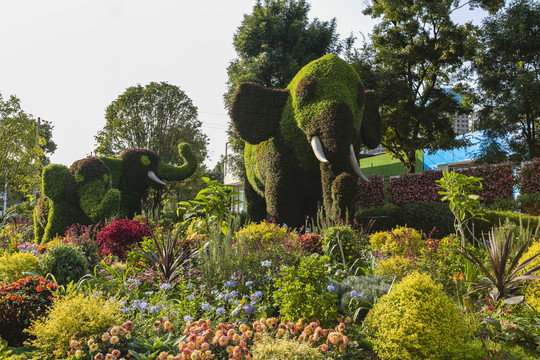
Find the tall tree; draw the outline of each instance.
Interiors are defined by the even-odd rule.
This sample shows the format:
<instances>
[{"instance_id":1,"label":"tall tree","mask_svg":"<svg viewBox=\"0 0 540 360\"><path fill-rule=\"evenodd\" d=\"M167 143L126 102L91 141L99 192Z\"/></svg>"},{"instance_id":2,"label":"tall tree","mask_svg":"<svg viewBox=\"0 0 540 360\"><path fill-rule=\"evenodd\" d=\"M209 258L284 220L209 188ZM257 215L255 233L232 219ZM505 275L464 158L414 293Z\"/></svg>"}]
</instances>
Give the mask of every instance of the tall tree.
<instances>
[{"instance_id":1,"label":"tall tree","mask_svg":"<svg viewBox=\"0 0 540 360\"><path fill-rule=\"evenodd\" d=\"M353 39L349 38L341 42L336 31L336 18L329 21L322 21L315 19L310 23L308 16L310 5L304 0L258 0L254 6L252 14L246 14L233 39L233 44L238 57L231 61L227 69L228 75L227 91L224 95L224 102L228 109L231 98L239 83L246 81L254 82L268 87L285 88L297 72L306 64L328 53L339 54ZM243 152L244 142L237 137L229 122L228 137L233 149L237 155L227 160L239 177L243 177Z\"/></svg>"},{"instance_id":2,"label":"tall tree","mask_svg":"<svg viewBox=\"0 0 540 360\"><path fill-rule=\"evenodd\" d=\"M517 0L511 3L509 7L487 18L478 33L479 44L474 62L474 67L478 74L479 96L482 108L479 112L478 127L484 129L493 145L485 147L484 156L490 158L490 152L497 137L509 150L511 159L517 161L529 160L540 155L540 3L532 0Z\"/></svg>"},{"instance_id":3,"label":"tall tree","mask_svg":"<svg viewBox=\"0 0 540 360\"><path fill-rule=\"evenodd\" d=\"M400 160L409 172L414 172L416 163L416 151L424 149L430 151L441 149L448 149L465 145L462 141L455 140L456 135L453 129L453 120L456 114L470 111L465 102L455 95L461 91L457 81L464 61L470 55L469 40L473 28L471 24L459 25L454 22L451 17L452 12L463 5L459 0L412 0L404 2L399 0L379 0L374 2L364 10L364 14L381 19L371 35L371 45L364 47L363 59L373 58L372 67L358 64L356 67L363 77L376 80L374 85L381 108L384 129L382 144L391 156ZM499 7L504 0L468 1L469 6L480 6L491 11Z\"/></svg>"},{"instance_id":4,"label":"tall tree","mask_svg":"<svg viewBox=\"0 0 540 360\"><path fill-rule=\"evenodd\" d=\"M96 155L109 156L118 156L124 150L128 148L144 148L149 149L157 153L163 161L175 165L180 165L181 160L178 153L177 146L178 142L186 142L190 144L197 158L199 166L196 174L179 184L173 184L169 189L168 195L172 194L179 200L186 200L201 189L202 183L197 180L205 170L203 163L207 156L208 137L201 130L202 123L198 118L198 113L190 98L177 86L162 82L152 82L144 87L140 85L130 87L106 108L106 125L95 137L97 144L95 151ZM154 191L150 194L149 201L145 202L144 209L148 214L155 215L164 194L159 191Z\"/></svg>"},{"instance_id":5,"label":"tall tree","mask_svg":"<svg viewBox=\"0 0 540 360\"><path fill-rule=\"evenodd\" d=\"M46 154L54 152L56 145L52 141L50 132L45 134L37 130L37 124L33 117L22 110L19 99L13 95L5 101L0 93L0 193L7 189L9 194L14 194L20 201L38 184L43 162L47 161ZM43 135L48 135L48 140Z\"/></svg>"}]
</instances>

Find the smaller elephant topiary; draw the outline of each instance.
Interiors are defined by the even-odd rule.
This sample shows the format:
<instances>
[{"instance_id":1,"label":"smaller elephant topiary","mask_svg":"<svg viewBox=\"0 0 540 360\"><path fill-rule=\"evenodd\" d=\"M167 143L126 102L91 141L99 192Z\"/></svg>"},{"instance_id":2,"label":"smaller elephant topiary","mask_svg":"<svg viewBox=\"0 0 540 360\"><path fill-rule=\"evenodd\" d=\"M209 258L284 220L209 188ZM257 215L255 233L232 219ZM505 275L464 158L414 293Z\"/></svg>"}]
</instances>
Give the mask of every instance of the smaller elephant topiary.
<instances>
[{"instance_id":1,"label":"smaller elephant topiary","mask_svg":"<svg viewBox=\"0 0 540 360\"><path fill-rule=\"evenodd\" d=\"M272 217L279 223L286 223L290 226L300 226L304 224L306 214L314 218L321 200L328 216L353 215L359 179L367 180L360 170L356 155L362 145L372 149L379 144L382 132L380 119L373 92L365 90L359 76L351 66L337 56L330 54L313 61L300 70L286 89L273 89L246 82L239 85L231 102L230 116L237 135L246 142L244 153L246 172L246 195L249 215L255 220L261 220L265 217Z\"/></svg>"},{"instance_id":2,"label":"smaller elephant topiary","mask_svg":"<svg viewBox=\"0 0 540 360\"><path fill-rule=\"evenodd\" d=\"M185 163L180 166L175 166L164 163L156 153L146 149L127 149L118 158L106 157L89 157L74 162L69 169L65 165L53 164L44 167L42 179L42 193L34 214L35 234L37 241L46 242L63 233L74 223L87 224L95 223L112 216L132 218L136 214L141 212L141 200L149 188L163 189L166 185L162 180L171 181L178 181L186 179L194 173L197 166L197 162L189 144L183 143L178 145L179 154Z\"/></svg>"}]
</instances>

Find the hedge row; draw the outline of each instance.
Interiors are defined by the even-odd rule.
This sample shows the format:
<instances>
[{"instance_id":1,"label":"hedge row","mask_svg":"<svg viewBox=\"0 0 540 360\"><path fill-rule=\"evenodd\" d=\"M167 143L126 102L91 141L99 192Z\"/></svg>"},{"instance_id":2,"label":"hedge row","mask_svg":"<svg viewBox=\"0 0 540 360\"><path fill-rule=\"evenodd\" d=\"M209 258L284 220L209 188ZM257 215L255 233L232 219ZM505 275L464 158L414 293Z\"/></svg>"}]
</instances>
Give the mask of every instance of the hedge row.
<instances>
[{"instance_id":1,"label":"hedge row","mask_svg":"<svg viewBox=\"0 0 540 360\"><path fill-rule=\"evenodd\" d=\"M442 171L436 170L428 170L420 173L405 174L391 179L385 192L383 188L383 177L379 175L370 175L368 184L362 182L358 196L358 206L363 208L373 206L382 205L386 195L388 203L399 205L438 201L442 198L438 193L440 189L435 182L443 177ZM514 163L506 162L494 165L488 164L459 171L465 175L482 178L483 189L478 194L483 204L493 204L503 199L512 199L514 186L517 182L514 172ZM540 159L535 159L523 169L521 175L522 193L535 193L540 192Z\"/></svg>"},{"instance_id":2,"label":"hedge row","mask_svg":"<svg viewBox=\"0 0 540 360\"><path fill-rule=\"evenodd\" d=\"M454 217L450 211L447 203L437 202L427 202L423 203L414 203L398 206L393 204L389 204L379 207L360 209L357 213L356 221L366 227L372 222L370 231L387 231L392 229L399 225L411 227L416 229L433 238L441 238L455 232L454 225ZM474 230L477 238L481 238L482 233L487 233L491 228L504 224L507 218L512 223L519 226L521 220L525 226L529 225L531 229L536 229L539 225L540 217L506 211L492 210L485 209L484 213L487 221L482 221L478 220L474 222Z\"/></svg>"}]
</instances>

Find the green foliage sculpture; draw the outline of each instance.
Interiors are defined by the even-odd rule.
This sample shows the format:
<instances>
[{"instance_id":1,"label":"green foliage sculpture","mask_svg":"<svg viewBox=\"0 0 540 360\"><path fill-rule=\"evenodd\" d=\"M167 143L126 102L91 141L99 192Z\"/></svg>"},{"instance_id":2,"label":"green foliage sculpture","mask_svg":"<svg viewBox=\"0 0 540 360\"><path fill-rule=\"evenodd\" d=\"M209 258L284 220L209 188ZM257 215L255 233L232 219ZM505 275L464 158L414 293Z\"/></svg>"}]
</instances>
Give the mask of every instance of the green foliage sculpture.
<instances>
[{"instance_id":1,"label":"green foliage sculpture","mask_svg":"<svg viewBox=\"0 0 540 360\"><path fill-rule=\"evenodd\" d=\"M62 233L73 223L86 224L94 223L112 216L132 217L141 211L141 199L150 187L159 189L167 185L161 180L174 181L184 180L193 174L197 166L197 162L189 144L182 143L178 145L179 154L185 163L180 166L174 166L164 163L154 152L144 149L129 149L123 152L119 158L105 157L90 157L74 162L69 169L65 165L54 164L44 167L42 181L42 196L38 202L34 216L35 236L38 241L45 242Z\"/></svg>"},{"instance_id":2,"label":"green foliage sculpture","mask_svg":"<svg viewBox=\"0 0 540 360\"><path fill-rule=\"evenodd\" d=\"M362 144L372 149L379 144L381 136L380 116L371 91L365 91L358 75L346 62L330 53L310 63L300 70L286 89L279 90L267 88L253 83L243 83L239 85L232 101L230 113L235 130L238 136L247 142L244 153L247 180L246 193L249 214L256 221L268 216L275 218L277 222L297 226L303 223L305 215L314 216L321 197L327 214L333 216L353 211L358 183L358 176L362 176L355 153Z\"/></svg>"}]
</instances>

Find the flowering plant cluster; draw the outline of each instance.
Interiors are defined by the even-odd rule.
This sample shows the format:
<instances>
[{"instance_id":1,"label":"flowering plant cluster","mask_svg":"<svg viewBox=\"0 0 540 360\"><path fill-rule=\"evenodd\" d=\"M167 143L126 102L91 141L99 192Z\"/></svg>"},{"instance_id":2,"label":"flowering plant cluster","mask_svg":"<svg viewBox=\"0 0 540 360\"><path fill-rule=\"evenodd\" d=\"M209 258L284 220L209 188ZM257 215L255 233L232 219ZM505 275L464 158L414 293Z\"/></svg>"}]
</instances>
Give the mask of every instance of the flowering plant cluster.
<instances>
[{"instance_id":1,"label":"flowering plant cluster","mask_svg":"<svg viewBox=\"0 0 540 360\"><path fill-rule=\"evenodd\" d=\"M323 250L323 243L321 235L313 233L307 233L299 235L297 239L295 240L301 249L310 253L317 253L321 254Z\"/></svg>"},{"instance_id":2,"label":"flowering plant cluster","mask_svg":"<svg viewBox=\"0 0 540 360\"><path fill-rule=\"evenodd\" d=\"M384 199L385 195L384 190L384 176L377 174L372 174L368 176L368 182L359 179L360 186L358 188L359 190L357 196L357 207L371 207L380 206L384 205Z\"/></svg>"},{"instance_id":3,"label":"flowering plant cluster","mask_svg":"<svg viewBox=\"0 0 540 360\"><path fill-rule=\"evenodd\" d=\"M48 307L52 302L53 296L52 292L58 288L58 285L49 280L42 277L34 276L35 277L28 276L10 284L0 286L0 337L8 341L10 346L21 345L26 338L23 334L23 330L30 325L30 322L37 317L44 315Z\"/></svg>"},{"instance_id":4,"label":"flowering plant cluster","mask_svg":"<svg viewBox=\"0 0 540 360\"><path fill-rule=\"evenodd\" d=\"M131 340L131 334L134 327L133 322L128 321L120 326L116 325L110 328L101 335L92 335L88 337L78 337L77 334L74 334L69 344L70 348L67 353L67 356L71 356L77 359L98 360L109 360L120 359L128 356L128 345Z\"/></svg>"},{"instance_id":5,"label":"flowering plant cluster","mask_svg":"<svg viewBox=\"0 0 540 360\"><path fill-rule=\"evenodd\" d=\"M530 162L523 166L521 170L521 181L520 192L523 194L532 194L540 192L540 158L535 158Z\"/></svg>"},{"instance_id":6,"label":"flowering plant cluster","mask_svg":"<svg viewBox=\"0 0 540 360\"><path fill-rule=\"evenodd\" d=\"M513 186L516 182L513 170L515 165L514 163L508 162L497 164L486 164L461 171L464 175L482 178L482 189L478 191L477 195L481 197L480 201L483 203L491 203L498 199L509 198L513 198Z\"/></svg>"},{"instance_id":7,"label":"flowering plant cluster","mask_svg":"<svg viewBox=\"0 0 540 360\"><path fill-rule=\"evenodd\" d=\"M152 231L145 220L140 222L136 220L122 219L114 221L102 229L97 235L98 244L100 253L105 256L112 255L117 257L121 260L125 260L128 248L142 241L143 237L148 237L152 235Z\"/></svg>"},{"instance_id":8,"label":"flowering plant cluster","mask_svg":"<svg viewBox=\"0 0 540 360\"><path fill-rule=\"evenodd\" d=\"M324 353L333 352L342 353L359 344L349 341L349 335L347 325L351 322L350 318L341 319L338 325L334 328L322 328L318 319L308 323L304 318L294 322L289 320L281 322L279 318L262 318L250 324L244 323L236 324L220 323L214 328L211 321L201 319L195 322L187 322L183 334L188 337L179 344L179 354L175 355L163 352L159 355L158 359L190 360L223 359L239 360L244 359L252 359L251 347L265 335L276 338L290 337L317 347Z\"/></svg>"},{"instance_id":9,"label":"flowering plant cluster","mask_svg":"<svg viewBox=\"0 0 540 360\"><path fill-rule=\"evenodd\" d=\"M388 185L387 190L391 203L398 205L421 202L432 201L439 201L441 197L438 193L439 190L436 185L436 181L442 177L442 171L436 171L428 170L421 173L403 174L399 177L391 178Z\"/></svg>"},{"instance_id":10,"label":"flowering plant cluster","mask_svg":"<svg viewBox=\"0 0 540 360\"><path fill-rule=\"evenodd\" d=\"M399 177L390 179L387 191L391 203L398 205L421 202L432 201L440 201L441 197L438 193L439 189L435 182L444 176L441 171L427 170L421 173L403 174ZM471 176L482 178L483 189L477 194L481 196L481 202L486 203L491 203L498 199L511 198L513 195L513 186L515 183L515 177L513 171L515 164L508 162L497 164L487 164L463 170L458 172ZM540 181L534 180L538 182L538 191L540 191Z\"/></svg>"}]
</instances>

